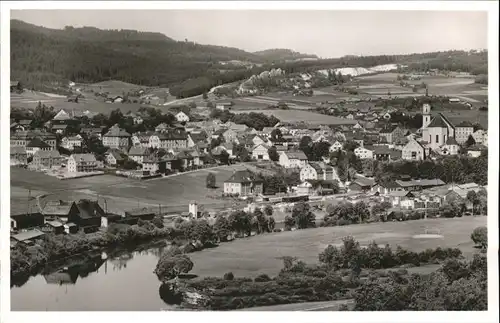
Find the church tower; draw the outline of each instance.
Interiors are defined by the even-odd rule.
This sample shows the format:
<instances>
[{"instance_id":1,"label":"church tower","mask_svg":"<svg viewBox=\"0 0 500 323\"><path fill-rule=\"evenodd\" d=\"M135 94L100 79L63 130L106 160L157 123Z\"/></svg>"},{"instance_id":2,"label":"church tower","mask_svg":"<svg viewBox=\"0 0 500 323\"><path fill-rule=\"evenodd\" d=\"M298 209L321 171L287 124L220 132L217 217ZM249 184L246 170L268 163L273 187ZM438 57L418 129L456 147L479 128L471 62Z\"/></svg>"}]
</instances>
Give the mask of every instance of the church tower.
<instances>
[{"instance_id":1,"label":"church tower","mask_svg":"<svg viewBox=\"0 0 500 323\"><path fill-rule=\"evenodd\" d=\"M423 109L422 113L423 119L422 129L426 128L430 123L431 121L431 116L430 112L431 108L430 104L425 103L424 105L423 103Z\"/></svg>"}]
</instances>

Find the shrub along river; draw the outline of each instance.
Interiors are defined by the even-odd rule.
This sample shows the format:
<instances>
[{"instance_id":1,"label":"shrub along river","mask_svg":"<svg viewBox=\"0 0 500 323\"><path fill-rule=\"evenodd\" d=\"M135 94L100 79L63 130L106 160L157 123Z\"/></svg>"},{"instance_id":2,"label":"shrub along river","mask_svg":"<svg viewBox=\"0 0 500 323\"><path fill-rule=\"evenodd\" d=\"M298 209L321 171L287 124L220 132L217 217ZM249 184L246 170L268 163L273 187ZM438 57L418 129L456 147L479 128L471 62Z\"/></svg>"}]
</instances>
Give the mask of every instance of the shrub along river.
<instances>
[{"instance_id":1,"label":"shrub along river","mask_svg":"<svg viewBox=\"0 0 500 323\"><path fill-rule=\"evenodd\" d=\"M24 282L16 282L11 288L11 310L16 311L155 311L173 308L162 300L159 294L161 283L153 272L164 246L156 244L140 251L121 251L112 256L105 253L96 253L80 261L76 259L56 268L48 269Z\"/></svg>"}]
</instances>

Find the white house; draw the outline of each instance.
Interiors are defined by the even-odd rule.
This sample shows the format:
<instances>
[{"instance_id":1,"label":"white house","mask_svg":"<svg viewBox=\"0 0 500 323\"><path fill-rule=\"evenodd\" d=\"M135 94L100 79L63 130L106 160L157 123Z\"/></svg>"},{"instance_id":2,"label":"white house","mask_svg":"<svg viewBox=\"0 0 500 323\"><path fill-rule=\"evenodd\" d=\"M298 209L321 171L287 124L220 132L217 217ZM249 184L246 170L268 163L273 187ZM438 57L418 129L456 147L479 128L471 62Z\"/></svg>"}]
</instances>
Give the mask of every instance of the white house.
<instances>
[{"instance_id":1,"label":"white house","mask_svg":"<svg viewBox=\"0 0 500 323\"><path fill-rule=\"evenodd\" d=\"M426 156L425 155L425 151L424 147L420 143L415 140L411 140L403 147L402 154L402 159L409 160L424 160Z\"/></svg>"},{"instance_id":2,"label":"white house","mask_svg":"<svg viewBox=\"0 0 500 323\"><path fill-rule=\"evenodd\" d=\"M444 146L442 148L442 152L447 155L457 155L459 151L459 146L457 142L454 137L449 137L446 142Z\"/></svg>"},{"instance_id":3,"label":"white house","mask_svg":"<svg viewBox=\"0 0 500 323\"><path fill-rule=\"evenodd\" d=\"M310 162L300 169L300 180L303 182L307 180L315 180L332 181L336 180L340 183L341 182L336 171L333 167L321 162Z\"/></svg>"},{"instance_id":4,"label":"white house","mask_svg":"<svg viewBox=\"0 0 500 323\"><path fill-rule=\"evenodd\" d=\"M268 145L268 141L263 139L261 136L255 135L252 139L253 144L256 146L261 144Z\"/></svg>"},{"instance_id":5,"label":"white house","mask_svg":"<svg viewBox=\"0 0 500 323\"><path fill-rule=\"evenodd\" d=\"M358 158L363 159L373 159L373 151L369 149L363 147L359 147L354 150L354 153Z\"/></svg>"},{"instance_id":6,"label":"white house","mask_svg":"<svg viewBox=\"0 0 500 323\"><path fill-rule=\"evenodd\" d=\"M181 111L179 112L175 115L175 119L176 118L178 122L189 122L190 119L188 115Z\"/></svg>"},{"instance_id":7,"label":"white house","mask_svg":"<svg viewBox=\"0 0 500 323\"><path fill-rule=\"evenodd\" d=\"M63 109L61 109L53 118L52 120L57 121L65 121L71 119L71 118L70 114Z\"/></svg>"},{"instance_id":8,"label":"white house","mask_svg":"<svg viewBox=\"0 0 500 323\"><path fill-rule=\"evenodd\" d=\"M279 163L282 167L287 168L301 168L306 166L307 164L308 159L307 157L302 151L298 150L299 151L281 151L280 154L279 159Z\"/></svg>"},{"instance_id":9,"label":"white house","mask_svg":"<svg viewBox=\"0 0 500 323\"><path fill-rule=\"evenodd\" d=\"M227 109L228 111L232 105L232 103L230 102L218 102L220 103L216 103L216 109L219 110L223 111Z\"/></svg>"},{"instance_id":10,"label":"white house","mask_svg":"<svg viewBox=\"0 0 500 323\"><path fill-rule=\"evenodd\" d=\"M143 164L144 158L148 155L147 152L147 148L138 146L134 146L136 147L131 147L128 153L129 158L133 160L139 164Z\"/></svg>"},{"instance_id":11,"label":"white house","mask_svg":"<svg viewBox=\"0 0 500 323\"><path fill-rule=\"evenodd\" d=\"M61 146L66 149L71 151L74 150L75 147L80 147L82 146L83 138L79 135L75 135L77 136L65 137L61 140Z\"/></svg>"},{"instance_id":12,"label":"white house","mask_svg":"<svg viewBox=\"0 0 500 323\"><path fill-rule=\"evenodd\" d=\"M98 164L96 159L93 154L74 154L69 157L67 164L67 168L68 172L72 173L79 172L91 172L96 171Z\"/></svg>"},{"instance_id":13,"label":"white house","mask_svg":"<svg viewBox=\"0 0 500 323\"><path fill-rule=\"evenodd\" d=\"M263 144L258 144L260 145L256 145L252 150L252 158L258 160L270 160L268 152L269 148L268 146Z\"/></svg>"},{"instance_id":14,"label":"white house","mask_svg":"<svg viewBox=\"0 0 500 323\"><path fill-rule=\"evenodd\" d=\"M472 134L472 136L477 145L478 144L482 144L486 145L487 137L487 132L481 129L480 129L476 131Z\"/></svg>"},{"instance_id":15,"label":"white house","mask_svg":"<svg viewBox=\"0 0 500 323\"><path fill-rule=\"evenodd\" d=\"M336 141L330 146L329 151L332 152L338 151L342 150L343 146L342 142L341 144L338 140Z\"/></svg>"}]
</instances>

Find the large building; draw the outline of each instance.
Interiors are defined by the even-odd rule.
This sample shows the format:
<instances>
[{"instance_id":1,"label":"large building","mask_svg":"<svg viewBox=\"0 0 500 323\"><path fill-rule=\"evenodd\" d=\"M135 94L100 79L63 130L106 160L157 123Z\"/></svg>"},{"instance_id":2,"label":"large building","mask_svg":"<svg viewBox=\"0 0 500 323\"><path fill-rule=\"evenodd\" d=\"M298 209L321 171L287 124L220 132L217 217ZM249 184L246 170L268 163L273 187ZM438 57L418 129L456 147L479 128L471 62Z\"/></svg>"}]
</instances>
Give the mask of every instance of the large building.
<instances>
[{"instance_id":1,"label":"large building","mask_svg":"<svg viewBox=\"0 0 500 323\"><path fill-rule=\"evenodd\" d=\"M12 134L10 138L10 143L11 147L25 147L36 138L44 142L49 145L52 149L56 149L56 136L43 130L32 130L28 131L20 131Z\"/></svg>"},{"instance_id":2,"label":"large building","mask_svg":"<svg viewBox=\"0 0 500 323\"><path fill-rule=\"evenodd\" d=\"M471 123L465 121L455 126L444 114L440 113L431 119L430 108L430 104L423 104L423 111L422 139L428 143L427 146L433 150L437 150L449 143L449 138L454 138L458 144L462 144L466 142L470 135L474 134L474 129Z\"/></svg>"},{"instance_id":3,"label":"large building","mask_svg":"<svg viewBox=\"0 0 500 323\"><path fill-rule=\"evenodd\" d=\"M118 127L118 125L114 125L114 126L110 128L108 132L103 136L103 146L106 147L117 149L127 150L130 145L130 141L131 135L126 131Z\"/></svg>"},{"instance_id":4,"label":"large building","mask_svg":"<svg viewBox=\"0 0 500 323\"><path fill-rule=\"evenodd\" d=\"M224 182L224 194L244 196L258 195L263 193L263 180L248 170L241 171L236 171L229 179Z\"/></svg>"},{"instance_id":5,"label":"large building","mask_svg":"<svg viewBox=\"0 0 500 323\"><path fill-rule=\"evenodd\" d=\"M322 162L310 162L304 167L300 171L300 180L303 181L309 180L328 181L338 181L340 184L340 180L335 169L333 167L326 164Z\"/></svg>"},{"instance_id":6,"label":"large building","mask_svg":"<svg viewBox=\"0 0 500 323\"><path fill-rule=\"evenodd\" d=\"M67 165L68 172L72 173L79 172L93 172L97 170L98 164L96 159L93 154L74 154L69 157Z\"/></svg>"}]
</instances>

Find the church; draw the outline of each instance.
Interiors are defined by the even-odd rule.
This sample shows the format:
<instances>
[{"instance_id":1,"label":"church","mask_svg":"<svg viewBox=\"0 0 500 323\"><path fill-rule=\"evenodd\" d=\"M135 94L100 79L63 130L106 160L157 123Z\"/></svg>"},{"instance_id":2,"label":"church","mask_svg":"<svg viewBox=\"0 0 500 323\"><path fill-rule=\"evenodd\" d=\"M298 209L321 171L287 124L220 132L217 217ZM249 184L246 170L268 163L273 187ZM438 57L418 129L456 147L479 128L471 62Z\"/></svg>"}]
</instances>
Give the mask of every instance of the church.
<instances>
[{"instance_id":1,"label":"church","mask_svg":"<svg viewBox=\"0 0 500 323\"><path fill-rule=\"evenodd\" d=\"M439 150L451 142L455 142L459 144L465 143L470 135L472 135L474 129L472 124L467 122L463 122L455 126L443 113L439 113L431 119L431 108L430 104L423 104L423 124L421 129L422 135L422 140L427 142L427 147L433 150Z\"/></svg>"}]
</instances>

